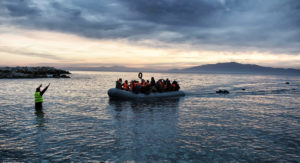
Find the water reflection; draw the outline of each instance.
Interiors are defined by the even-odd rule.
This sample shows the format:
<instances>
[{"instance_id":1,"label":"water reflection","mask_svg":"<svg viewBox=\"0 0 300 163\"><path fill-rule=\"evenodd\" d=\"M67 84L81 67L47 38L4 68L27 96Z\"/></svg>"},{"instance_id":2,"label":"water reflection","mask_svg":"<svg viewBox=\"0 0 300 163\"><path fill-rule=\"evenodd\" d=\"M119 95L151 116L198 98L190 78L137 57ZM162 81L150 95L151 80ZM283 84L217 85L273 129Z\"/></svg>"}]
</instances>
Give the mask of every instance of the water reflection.
<instances>
[{"instance_id":1,"label":"water reflection","mask_svg":"<svg viewBox=\"0 0 300 163\"><path fill-rule=\"evenodd\" d=\"M46 122L45 118L45 114L42 107L39 108L35 107L36 123L36 128L35 143L36 148L35 151L37 155L40 155L40 160L45 160L44 157L45 150L47 149L47 144L46 146L45 142L47 135L47 131L45 129L45 122Z\"/></svg>"},{"instance_id":2,"label":"water reflection","mask_svg":"<svg viewBox=\"0 0 300 163\"><path fill-rule=\"evenodd\" d=\"M44 117L44 113L42 108L35 108L36 121L37 127L44 127L45 119Z\"/></svg>"},{"instance_id":3,"label":"water reflection","mask_svg":"<svg viewBox=\"0 0 300 163\"><path fill-rule=\"evenodd\" d=\"M120 160L133 160L137 161L150 160L154 160L158 158L163 158L168 159L169 156L161 153L168 153L168 151L176 151L176 141L178 121L178 111L180 98L171 98L169 99L163 99L136 101L127 101L109 100L109 108L113 110L112 112L114 119L114 133L115 145L118 146L118 153Z\"/></svg>"},{"instance_id":4,"label":"water reflection","mask_svg":"<svg viewBox=\"0 0 300 163\"><path fill-rule=\"evenodd\" d=\"M179 105L180 97L173 97L175 98L164 99L160 99L142 100L132 100L128 101L112 99L109 100L109 105L113 107L115 111L121 111L124 109L130 108L134 111L132 112L140 113L138 112L143 112L144 110L153 111L154 108L158 108L158 110L161 108L174 108L174 109L178 108Z\"/></svg>"}]
</instances>

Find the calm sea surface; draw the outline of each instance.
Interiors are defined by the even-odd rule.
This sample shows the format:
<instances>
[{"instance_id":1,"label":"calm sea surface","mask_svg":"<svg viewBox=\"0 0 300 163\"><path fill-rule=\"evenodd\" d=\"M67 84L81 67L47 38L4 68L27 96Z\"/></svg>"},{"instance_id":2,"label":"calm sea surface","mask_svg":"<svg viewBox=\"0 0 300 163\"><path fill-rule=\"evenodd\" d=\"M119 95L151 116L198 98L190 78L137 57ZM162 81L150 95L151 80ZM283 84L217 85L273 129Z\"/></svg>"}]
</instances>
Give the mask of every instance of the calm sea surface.
<instances>
[{"instance_id":1,"label":"calm sea surface","mask_svg":"<svg viewBox=\"0 0 300 163\"><path fill-rule=\"evenodd\" d=\"M72 79L0 79L0 162L5 161L53 162L60 161L151 161L181 161L226 162L289 161L300 162L300 76L231 75L213 74L188 74L144 73L144 78L149 79L153 75L156 79L163 78L176 79L181 85L181 89L186 93L186 97L145 101L110 101L107 94L107 90L115 86L115 80L120 77L124 79L137 79L137 73L97 72L73 72ZM43 111L36 111L34 107L34 90L41 82L45 85L50 82L51 86L45 94ZM226 89L231 92L227 95L221 95L214 92L219 89Z\"/></svg>"}]
</instances>

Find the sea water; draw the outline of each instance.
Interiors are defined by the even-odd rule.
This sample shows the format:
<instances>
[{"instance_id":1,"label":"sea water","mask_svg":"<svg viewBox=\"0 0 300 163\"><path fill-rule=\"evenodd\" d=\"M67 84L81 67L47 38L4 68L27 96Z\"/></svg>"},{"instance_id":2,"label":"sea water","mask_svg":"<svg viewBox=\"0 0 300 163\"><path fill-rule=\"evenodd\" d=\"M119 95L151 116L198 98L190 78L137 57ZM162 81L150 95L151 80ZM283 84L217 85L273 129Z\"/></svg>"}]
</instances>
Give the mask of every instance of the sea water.
<instances>
[{"instance_id":1,"label":"sea water","mask_svg":"<svg viewBox=\"0 0 300 163\"><path fill-rule=\"evenodd\" d=\"M187 162L192 161L215 162L234 162L289 161L300 162L300 77L279 75L203 74L151 73L144 73L144 78L149 79L153 76L157 79L163 78L176 79L185 93L186 97L140 101L112 101L108 99L107 90L115 86L115 81L119 78L131 80L137 79L137 73L123 72L72 72L72 79L0 79L0 162L5 161L45 162L68 161L82 162L89 161L148 161ZM45 85L52 83L44 96L43 110L34 110L34 96L35 88L41 83ZM231 94L215 94L218 89L227 89Z\"/></svg>"}]
</instances>

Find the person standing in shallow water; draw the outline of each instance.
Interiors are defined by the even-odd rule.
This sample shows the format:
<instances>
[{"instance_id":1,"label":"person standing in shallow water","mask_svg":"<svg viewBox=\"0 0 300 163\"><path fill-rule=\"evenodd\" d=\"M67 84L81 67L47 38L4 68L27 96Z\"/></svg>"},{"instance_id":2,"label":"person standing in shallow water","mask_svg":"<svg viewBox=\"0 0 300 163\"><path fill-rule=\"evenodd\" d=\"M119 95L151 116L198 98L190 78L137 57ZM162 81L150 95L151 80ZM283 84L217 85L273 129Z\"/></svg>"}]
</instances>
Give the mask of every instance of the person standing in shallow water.
<instances>
[{"instance_id":1,"label":"person standing in shallow water","mask_svg":"<svg viewBox=\"0 0 300 163\"><path fill-rule=\"evenodd\" d=\"M42 83L40 86L36 88L35 97L35 108L37 109L41 109L42 107L43 99L42 95L43 97L43 95L47 90L50 85L50 84L49 82L48 86L45 87L42 91L40 90L42 86Z\"/></svg>"}]
</instances>

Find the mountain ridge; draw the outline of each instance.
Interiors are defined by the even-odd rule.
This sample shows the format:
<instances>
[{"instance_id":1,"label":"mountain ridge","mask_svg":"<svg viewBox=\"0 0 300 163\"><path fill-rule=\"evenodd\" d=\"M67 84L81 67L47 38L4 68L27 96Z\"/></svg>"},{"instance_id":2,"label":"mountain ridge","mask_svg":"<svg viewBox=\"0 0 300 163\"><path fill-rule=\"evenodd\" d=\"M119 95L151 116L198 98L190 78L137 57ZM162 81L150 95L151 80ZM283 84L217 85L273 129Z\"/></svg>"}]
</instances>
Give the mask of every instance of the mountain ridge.
<instances>
[{"instance_id":1,"label":"mountain ridge","mask_svg":"<svg viewBox=\"0 0 300 163\"><path fill-rule=\"evenodd\" d=\"M221 62L223 63L209 64L203 65L186 68L180 69L178 68L166 70L160 70L144 68L135 68L123 66L117 66L119 65L114 66L104 67L66 67L63 69L67 69L71 71L98 71L119 72L175 72L182 73L186 72L199 73L265 73L276 74L285 73L300 74L300 69L290 68L275 68L271 67L261 66L254 64L243 64L235 62Z\"/></svg>"},{"instance_id":2,"label":"mountain ridge","mask_svg":"<svg viewBox=\"0 0 300 163\"><path fill-rule=\"evenodd\" d=\"M295 73L300 74L300 69L288 68L277 68L261 66L254 64L243 64L235 62L222 62L224 63L209 64L198 66L191 67L182 69L173 69L169 71L176 72L217 72L238 73L285 73Z\"/></svg>"}]
</instances>

